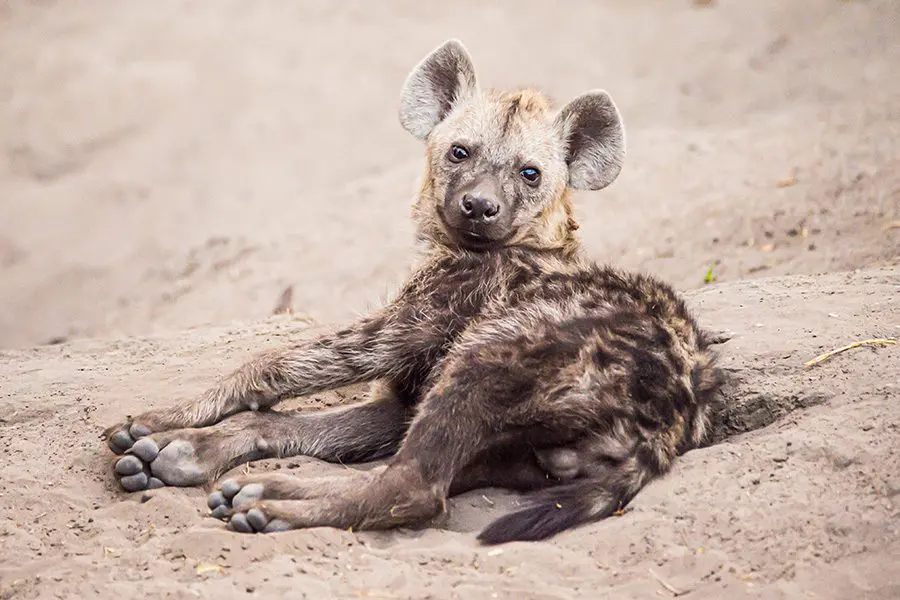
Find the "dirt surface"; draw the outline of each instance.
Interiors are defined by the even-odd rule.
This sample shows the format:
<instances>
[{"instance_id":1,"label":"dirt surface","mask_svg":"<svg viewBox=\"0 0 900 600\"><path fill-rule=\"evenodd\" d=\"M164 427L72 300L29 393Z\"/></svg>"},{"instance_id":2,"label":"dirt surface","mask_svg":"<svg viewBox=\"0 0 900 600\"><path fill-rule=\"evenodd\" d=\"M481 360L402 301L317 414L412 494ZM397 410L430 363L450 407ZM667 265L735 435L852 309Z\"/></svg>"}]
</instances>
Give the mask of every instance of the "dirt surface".
<instances>
[{"instance_id":1,"label":"dirt surface","mask_svg":"<svg viewBox=\"0 0 900 600\"><path fill-rule=\"evenodd\" d=\"M859 347L804 370L803 361L858 339L900 336L900 4L892 0L571 2L556 8L536 2L355 2L96 2L0 2L0 448L0 598L180 597L561 598L900 598L900 346ZM227 533L205 514L203 491L166 489L128 496L114 490L100 430L124 416L192 396L257 351L337 325L378 304L406 276L416 259L408 208L421 165L420 148L396 122L398 94L407 71L425 53L448 37L460 37L472 52L482 81L490 85L538 84L562 102L594 86L610 90L626 121L629 154L621 178L604 192L577 196L582 239L594 258L659 274L685 290L703 325L734 336L720 348L730 380L718 417L716 445L687 453L670 475L646 488L625 515L539 543L480 548L471 533L517 501L514 495L486 489L454 499L449 517L428 530L372 534L321 529L251 537ZM344 469L304 458L252 464L252 470L279 468L305 474ZM362 389L293 401L291 407L314 408L352 400ZM294 316L269 316L279 303L291 307Z\"/></svg>"}]
</instances>

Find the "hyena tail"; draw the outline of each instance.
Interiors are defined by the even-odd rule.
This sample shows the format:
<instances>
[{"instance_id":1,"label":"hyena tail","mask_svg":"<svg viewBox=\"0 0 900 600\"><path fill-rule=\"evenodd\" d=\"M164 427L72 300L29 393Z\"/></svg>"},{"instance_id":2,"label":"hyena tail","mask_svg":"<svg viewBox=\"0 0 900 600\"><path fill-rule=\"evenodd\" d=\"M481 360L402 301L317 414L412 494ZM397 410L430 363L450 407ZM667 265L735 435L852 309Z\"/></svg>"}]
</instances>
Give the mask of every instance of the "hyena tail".
<instances>
[{"instance_id":1,"label":"hyena tail","mask_svg":"<svg viewBox=\"0 0 900 600\"><path fill-rule=\"evenodd\" d=\"M478 536L478 540L485 544L497 544L515 541L537 541L551 537L565 530L609 517L629 503L646 481L639 473L633 473L633 480L614 485L607 479L585 478L545 489L533 494L526 507L506 515L489 524Z\"/></svg>"}]
</instances>

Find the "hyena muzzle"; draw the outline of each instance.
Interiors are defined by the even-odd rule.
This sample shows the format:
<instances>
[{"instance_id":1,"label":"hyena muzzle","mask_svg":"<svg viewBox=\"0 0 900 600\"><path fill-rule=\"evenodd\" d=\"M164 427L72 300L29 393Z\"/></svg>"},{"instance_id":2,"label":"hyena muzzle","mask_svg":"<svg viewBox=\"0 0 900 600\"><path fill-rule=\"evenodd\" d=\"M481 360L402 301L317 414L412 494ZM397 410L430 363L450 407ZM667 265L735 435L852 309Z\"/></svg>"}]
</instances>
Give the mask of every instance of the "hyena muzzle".
<instances>
[{"instance_id":1,"label":"hyena muzzle","mask_svg":"<svg viewBox=\"0 0 900 600\"><path fill-rule=\"evenodd\" d=\"M237 476L220 483L208 498L212 513L238 532L264 532L321 526L370 530L421 524L445 511L448 496L479 487L498 486L527 492L528 504L490 524L478 537L485 543L539 539L608 516L629 502L646 483L668 470L675 456L701 443L707 427L707 407L722 383L706 333L701 331L682 300L668 285L648 276L625 273L591 263L580 254L569 190L600 190L617 178L624 156L624 132L617 109L605 91L589 91L555 111L545 96L535 90L498 91L479 88L469 54L453 39L430 53L408 76L401 96L400 123L426 145L425 172L413 211L425 252L422 263L388 306L346 328L251 360L191 403L149 411L110 428L103 434L118 457L113 470L124 490L208 484L238 464L262 458L305 455L349 463L391 457L384 466L339 477L303 479L278 473ZM372 398L361 404L323 411L290 413L271 410L280 400L367 381L372 382Z\"/></svg>"}]
</instances>

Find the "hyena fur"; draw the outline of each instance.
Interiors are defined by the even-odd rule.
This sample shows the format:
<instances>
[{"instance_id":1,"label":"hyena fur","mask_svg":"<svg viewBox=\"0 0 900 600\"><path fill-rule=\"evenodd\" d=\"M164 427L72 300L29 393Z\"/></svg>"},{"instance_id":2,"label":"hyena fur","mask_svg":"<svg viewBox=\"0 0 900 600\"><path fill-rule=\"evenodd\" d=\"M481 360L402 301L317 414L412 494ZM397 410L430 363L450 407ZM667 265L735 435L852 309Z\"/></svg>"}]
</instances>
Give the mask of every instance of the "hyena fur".
<instances>
[{"instance_id":1,"label":"hyena fur","mask_svg":"<svg viewBox=\"0 0 900 600\"><path fill-rule=\"evenodd\" d=\"M659 279L596 265L581 255L569 190L600 190L618 177L624 156L624 129L616 107L605 91L589 91L557 110L536 90L497 91L479 88L469 53L454 39L430 53L408 76L401 95L400 122L426 146L425 172L413 212L425 251L421 264L390 304L351 326L251 360L194 401L148 412L111 427L103 434L118 457L113 470L124 490L208 484L236 465L255 459L304 455L346 463L391 457L383 467L339 477L302 479L279 473L240 475L219 483L207 500L214 516L226 520L230 529L249 533L324 526L361 530L420 525L445 512L447 497L477 487L496 486L528 492L527 505L491 523L478 537L485 543L543 539L567 529L607 517L626 505L650 480L667 472L676 456L704 441L708 404L722 384L708 334L702 332L679 295ZM374 382L372 397L362 404L321 411L288 413L270 410L281 400L366 381Z\"/></svg>"}]
</instances>

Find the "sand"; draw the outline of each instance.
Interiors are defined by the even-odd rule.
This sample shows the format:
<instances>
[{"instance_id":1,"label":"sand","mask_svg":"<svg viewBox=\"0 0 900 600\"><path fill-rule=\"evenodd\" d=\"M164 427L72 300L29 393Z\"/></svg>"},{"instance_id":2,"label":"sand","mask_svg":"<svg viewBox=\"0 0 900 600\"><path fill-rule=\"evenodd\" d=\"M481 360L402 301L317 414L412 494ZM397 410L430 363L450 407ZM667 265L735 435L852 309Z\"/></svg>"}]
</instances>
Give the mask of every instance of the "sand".
<instances>
[{"instance_id":1,"label":"sand","mask_svg":"<svg viewBox=\"0 0 900 600\"><path fill-rule=\"evenodd\" d=\"M537 2L194 2L89 1L0 3L0 496L0 598L241 598L289 596L295 598L900 598L900 345L856 348L807 369L804 361L858 339L900 337L900 4L890 0L780 2L773 0L567 2L556 8ZM424 54L450 36L464 40L486 85L540 85L560 101L597 86L611 91L628 131L628 158L620 180L603 192L576 197L585 248L595 259L659 274L684 291L704 326L731 333L721 350L730 381L717 412L716 443L684 455L671 474L647 487L624 515L538 543L482 548L472 533L517 502L515 494L484 489L453 499L449 517L424 529L371 534L320 529L254 537L229 533L206 515L202 489L167 489L128 496L115 490L100 430L127 415L194 396L254 353L337 326L380 304L407 275L417 259L408 211L421 163L421 148L396 122L397 100L406 71ZM302 458L254 463L251 470L282 469L304 474L339 473L347 467ZM312 409L353 400L365 390L351 389L293 401L288 406Z\"/></svg>"}]
</instances>

